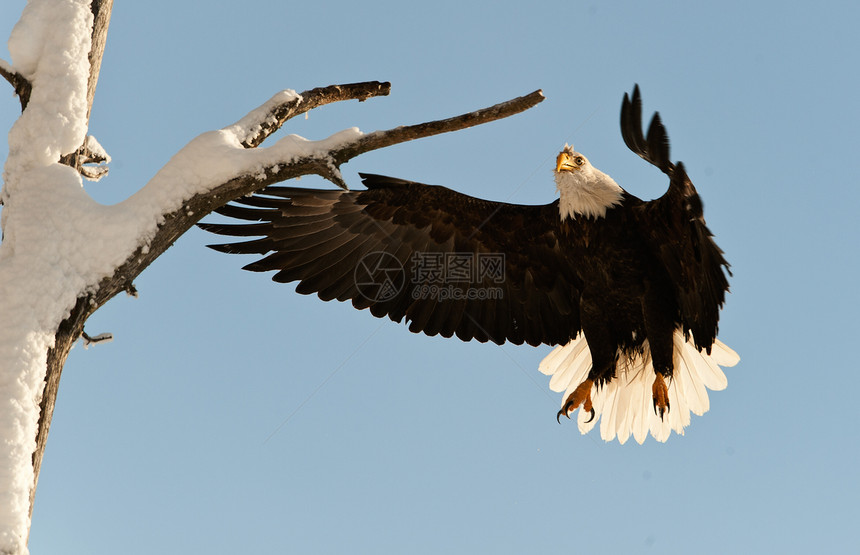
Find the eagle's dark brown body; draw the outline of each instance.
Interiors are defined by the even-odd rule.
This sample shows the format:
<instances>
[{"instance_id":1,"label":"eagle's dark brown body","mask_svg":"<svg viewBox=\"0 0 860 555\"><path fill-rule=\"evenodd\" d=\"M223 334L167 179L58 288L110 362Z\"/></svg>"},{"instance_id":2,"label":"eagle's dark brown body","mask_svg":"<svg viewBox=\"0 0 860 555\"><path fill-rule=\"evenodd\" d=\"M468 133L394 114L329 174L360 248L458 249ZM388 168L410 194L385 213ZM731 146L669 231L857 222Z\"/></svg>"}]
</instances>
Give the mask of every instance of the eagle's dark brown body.
<instances>
[{"instance_id":1,"label":"eagle's dark brown body","mask_svg":"<svg viewBox=\"0 0 860 555\"><path fill-rule=\"evenodd\" d=\"M645 339L650 337L650 347L657 369L662 368L671 374L672 362L672 334L679 325L677 304L669 277L648 245L633 208L642 205L638 200L628 195L620 205L609 209L604 218L594 219L565 220L561 225L563 242L572 259L580 261L575 270L580 282L579 306L581 328L587 338L593 361L592 379L600 385L614 376L618 353L641 351Z\"/></svg>"}]
</instances>

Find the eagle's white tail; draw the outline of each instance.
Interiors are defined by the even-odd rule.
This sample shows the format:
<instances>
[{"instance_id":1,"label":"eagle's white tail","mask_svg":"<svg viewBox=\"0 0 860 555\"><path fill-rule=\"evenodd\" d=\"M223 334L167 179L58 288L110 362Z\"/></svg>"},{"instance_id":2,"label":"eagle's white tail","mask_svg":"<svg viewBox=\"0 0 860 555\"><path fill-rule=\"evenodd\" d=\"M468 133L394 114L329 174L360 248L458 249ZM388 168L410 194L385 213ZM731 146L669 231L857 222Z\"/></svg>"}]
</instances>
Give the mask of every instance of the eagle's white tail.
<instances>
[{"instance_id":1,"label":"eagle's white tail","mask_svg":"<svg viewBox=\"0 0 860 555\"><path fill-rule=\"evenodd\" d=\"M647 341L643 354L630 359L620 356L615 378L603 387L593 386L592 399L595 416L591 422L586 422L591 414L580 410L577 417L578 427L583 434L589 432L599 421L601 436L606 442L617 438L622 445L632 435L639 444L643 443L649 432L659 441L666 442L672 430L683 435L685 426L690 425L690 412L701 415L709 410L708 389L718 391L727 387L727 378L719 366L732 367L739 361L739 356L730 348L718 340L714 343L710 355L695 348L692 339L686 341L680 329L674 334L674 375L668 386L670 409L661 421L653 409L652 386L655 376ZM557 346L540 364L540 372L552 376L549 387L554 391L564 391L562 402L587 378L592 362L585 336L581 334L564 346Z\"/></svg>"}]
</instances>

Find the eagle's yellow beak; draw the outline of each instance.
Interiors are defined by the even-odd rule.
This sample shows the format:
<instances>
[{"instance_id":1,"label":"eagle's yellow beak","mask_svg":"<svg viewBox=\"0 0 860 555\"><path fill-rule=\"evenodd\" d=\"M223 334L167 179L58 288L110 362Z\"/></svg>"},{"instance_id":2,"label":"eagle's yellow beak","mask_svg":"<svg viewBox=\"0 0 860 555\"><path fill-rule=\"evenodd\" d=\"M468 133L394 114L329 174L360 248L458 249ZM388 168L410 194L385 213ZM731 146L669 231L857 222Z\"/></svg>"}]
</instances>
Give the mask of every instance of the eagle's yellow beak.
<instances>
[{"instance_id":1,"label":"eagle's yellow beak","mask_svg":"<svg viewBox=\"0 0 860 555\"><path fill-rule=\"evenodd\" d=\"M572 158L570 153L566 151L561 151L557 158L556 172L567 171L571 171L577 169L577 166L573 163Z\"/></svg>"}]
</instances>

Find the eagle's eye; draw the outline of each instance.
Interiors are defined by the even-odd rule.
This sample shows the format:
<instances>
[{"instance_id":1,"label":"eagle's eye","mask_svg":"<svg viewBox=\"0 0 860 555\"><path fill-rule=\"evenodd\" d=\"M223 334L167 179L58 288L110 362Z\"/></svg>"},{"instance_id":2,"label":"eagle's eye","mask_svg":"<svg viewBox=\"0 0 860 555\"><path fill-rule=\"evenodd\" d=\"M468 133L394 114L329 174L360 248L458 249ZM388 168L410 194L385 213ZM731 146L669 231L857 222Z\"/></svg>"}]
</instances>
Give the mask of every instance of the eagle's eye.
<instances>
[{"instance_id":1,"label":"eagle's eye","mask_svg":"<svg viewBox=\"0 0 860 555\"><path fill-rule=\"evenodd\" d=\"M578 156L576 158L575 156L574 162L579 166L583 165L584 161L582 157Z\"/></svg>"}]
</instances>

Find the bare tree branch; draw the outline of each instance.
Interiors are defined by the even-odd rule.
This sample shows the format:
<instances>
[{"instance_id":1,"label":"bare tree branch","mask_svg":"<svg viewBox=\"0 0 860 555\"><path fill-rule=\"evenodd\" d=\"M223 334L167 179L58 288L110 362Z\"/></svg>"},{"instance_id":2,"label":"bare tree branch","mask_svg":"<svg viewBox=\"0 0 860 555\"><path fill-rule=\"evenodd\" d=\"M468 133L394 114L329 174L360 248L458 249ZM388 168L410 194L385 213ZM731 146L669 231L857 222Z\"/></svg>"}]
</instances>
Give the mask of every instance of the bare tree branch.
<instances>
[{"instance_id":1,"label":"bare tree branch","mask_svg":"<svg viewBox=\"0 0 860 555\"><path fill-rule=\"evenodd\" d=\"M450 118L408 126L404 126L384 131L379 131L365 135L354 144L332 153L335 163L339 165L360 154L392 145L438 134L456 131L508 117L533 107L545 99L541 89L526 95L482 109Z\"/></svg>"},{"instance_id":2,"label":"bare tree branch","mask_svg":"<svg viewBox=\"0 0 860 555\"><path fill-rule=\"evenodd\" d=\"M87 122L89 121L94 99L95 91L97 86L112 10L113 0L92 0L91 8L94 18L91 48L88 58L90 63L90 73L88 81L87 96L88 109L87 110Z\"/></svg>"},{"instance_id":3,"label":"bare tree branch","mask_svg":"<svg viewBox=\"0 0 860 555\"><path fill-rule=\"evenodd\" d=\"M390 82L367 82L321 87L306 91L297 96L288 97L285 101L269 106L267 110L256 113L248 114L254 119L243 118L242 123L248 130L248 136L241 140L241 144L246 148L254 148L260 145L265 139L278 130L287 120L319 106L339 101L354 99L361 101L377 96L387 96L390 91Z\"/></svg>"},{"instance_id":4,"label":"bare tree branch","mask_svg":"<svg viewBox=\"0 0 860 555\"><path fill-rule=\"evenodd\" d=\"M15 93L18 97L21 104L22 113L29 102L30 95L32 90L32 85L26 78L18 73L6 68L4 64L0 64L0 74L13 86Z\"/></svg>"}]
</instances>

